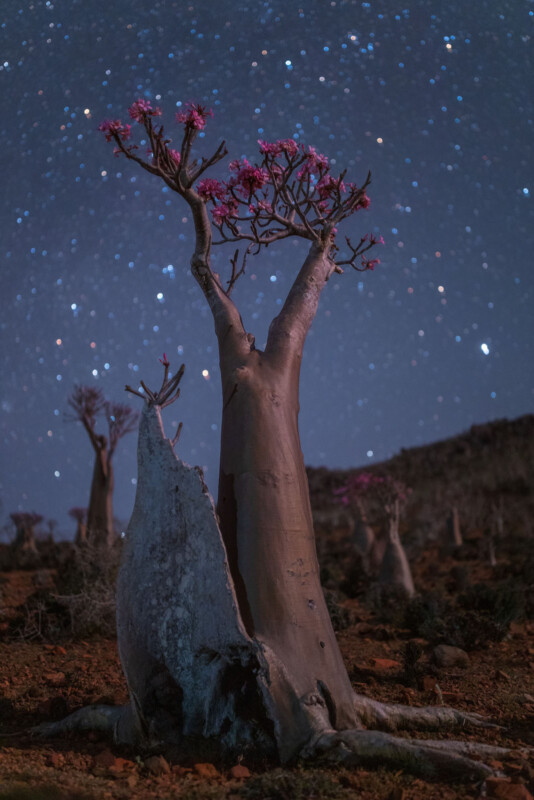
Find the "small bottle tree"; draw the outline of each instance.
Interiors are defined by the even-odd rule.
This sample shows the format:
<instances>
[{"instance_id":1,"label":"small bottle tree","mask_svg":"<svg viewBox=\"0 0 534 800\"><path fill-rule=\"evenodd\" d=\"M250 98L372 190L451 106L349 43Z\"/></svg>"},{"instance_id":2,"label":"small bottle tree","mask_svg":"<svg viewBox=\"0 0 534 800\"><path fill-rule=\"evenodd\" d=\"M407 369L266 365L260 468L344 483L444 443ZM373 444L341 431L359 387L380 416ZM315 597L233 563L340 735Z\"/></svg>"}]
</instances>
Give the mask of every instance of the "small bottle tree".
<instances>
[{"instance_id":1,"label":"small bottle tree","mask_svg":"<svg viewBox=\"0 0 534 800\"><path fill-rule=\"evenodd\" d=\"M77 385L67 400L73 411L66 419L81 422L87 433L95 453L95 460L87 515L86 538L88 543L97 547L111 548L115 541L115 534L113 522L113 504L114 474L112 460L119 440L136 429L139 415L130 407L124 404L107 402L100 388L83 385ZM96 419L103 416L107 419L108 436L96 432Z\"/></svg>"},{"instance_id":2,"label":"small bottle tree","mask_svg":"<svg viewBox=\"0 0 534 800\"><path fill-rule=\"evenodd\" d=\"M86 544L87 540L87 521L88 509L85 507L73 507L68 511L69 516L75 520L77 524L74 541L77 546L82 546Z\"/></svg>"},{"instance_id":3,"label":"small bottle tree","mask_svg":"<svg viewBox=\"0 0 534 800\"><path fill-rule=\"evenodd\" d=\"M35 527L43 520L43 516L33 512L12 512L10 517L14 524L16 529L15 538L11 545L11 552L14 563L19 566L29 566L34 564L38 560L39 556L35 536Z\"/></svg>"},{"instance_id":4,"label":"small bottle tree","mask_svg":"<svg viewBox=\"0 0 534 800\"><path fill-rule=\"evenodd\" d=\"M383 526L383 536L375 539L372 546L371 560L378 570L378 582L384 585L401 588L411 597L415 591L410 566L400 539L399 532L400 514L410 492L402 483L389 475L381 476L364 472L351 477L345 486L337 491L344 504L358 508L361 518Z\"/></svg>"}]
</instances>

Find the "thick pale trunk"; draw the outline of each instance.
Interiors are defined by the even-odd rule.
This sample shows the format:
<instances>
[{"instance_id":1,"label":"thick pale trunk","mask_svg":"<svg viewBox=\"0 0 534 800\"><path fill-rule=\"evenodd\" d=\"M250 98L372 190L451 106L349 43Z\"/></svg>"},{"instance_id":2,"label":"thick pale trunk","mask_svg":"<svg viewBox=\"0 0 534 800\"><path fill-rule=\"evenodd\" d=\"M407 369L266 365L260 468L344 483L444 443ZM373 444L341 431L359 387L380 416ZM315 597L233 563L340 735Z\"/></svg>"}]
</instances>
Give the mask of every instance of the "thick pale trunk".
<instances>
[{"instance_id":1,"label":"thick pale trunk","mask_svg":"<svg viewBox=\"0 0 534 800\"><path fill-rule=\"evenodd\" d=\"M392 516L388 522L388 533L385 551L380 569L378 581L385 586L397 587L405 591L408 596L413 596L415 592L411 569L402 544L400 540L398 528L399 526L398 516Z\"/></svg>"},{"instance_id":2,"label":"thick pale trunk","mask_svg":"<svg viewBox=\"0 0 534 800\"><path fill-rule=\"evenodd\" d=\"M323 698L330 726L338 729L357 725L352 690L333 631L320 584L308 487L298 431L298 375L300 356L288 361L254 350L244 359L221 358L224 402L218 511L242 618L249 634L273 655L285 677L286 698L275 698L280 750L286 752L304 745L302 738L311 734L305 724L300 731L295 708L309 697Z\"/></svg>"},{"instance_id":3,"label":"thick pale trunk","mask_svg":"<svg viewBox=\"0 0 534 800\"><path fill-rule=\"evenodd\" d=\"M96 451L88 512L87 527L87 540L90 544L100 547L111 547L115 540L115 535L113 523L113 494L114 482L113 467L107 456L107 449Z\"/></svg>"}]
</instances>

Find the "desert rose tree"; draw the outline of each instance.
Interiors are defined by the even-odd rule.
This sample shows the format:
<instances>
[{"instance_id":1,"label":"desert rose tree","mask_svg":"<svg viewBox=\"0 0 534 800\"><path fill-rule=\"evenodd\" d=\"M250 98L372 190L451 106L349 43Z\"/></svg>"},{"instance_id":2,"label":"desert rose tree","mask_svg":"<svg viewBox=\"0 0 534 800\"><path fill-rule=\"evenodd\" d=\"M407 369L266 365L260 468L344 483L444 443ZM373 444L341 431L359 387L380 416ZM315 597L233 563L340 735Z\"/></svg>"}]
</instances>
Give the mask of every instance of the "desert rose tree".
<instances>
[{"instance_id":1,"label":"desert rose tree","mask_svg":"<svg viewBox=\"0 0 534 800\"><path fill-rule=\"evenodd\" d=\"M364 524L370 521L382 528L381 534L378 538L370 536L362 541L366 548L361 547L363 554L368 556L371 565L377 572L378 582L386 587L397 588L411 598L415 591L410 566L399 535L400 513L411 491L402 482L389 475L384 476L363 472L351 477L345 485L335 492L344 505L357 509L359 513L359 520Z\"/></svg>"},{"instance_id":2,"label":"desert rose tree","mask_svg":"<svg viewBox=\"0 0 534 800\"><path fill-rule=\"evenodd\" d=\"M132 408L124 404L107 402L100 388L77 384L69 397L68 402L72 410L67 419L81 422L88 435L95 454L95 458L84 540L93 546L108 548L112 546L115 540L115 534L113 522L113 496L114 484L113 457L119 440L127 434L136 430L139 416ZM96 419L103 416L107 418L108 436L96 432Z\"/></svg>"},{"instance_id":3,"label":"desert rose tree","mask_svg":"<svg viewBox=\"0 0 534 800\"><path fill-rule=\"evenodd\" d=\"M62 722L39 727L43 734L93 726L112 730L117 740L172 744L189 737L202 738L235 755L250 750L285 761L325 753L351 764L389 764L480 775L492 770L468 757L473 753L502 758L504 750L470 743L398 739L385 732L408 726L429 729L445 725L485 724L479 716L442 708L419 708L386 705L354 694L331 625L319 579L307 480L298 432L299 376L305 340L327 281L346 266L359 270L372 270L378 261L367 257L377 238L363 234L355 245L347 238L344 252L336 245L339 224L368 207L369 175L361 186L346 182L345 174L333 175L327 157L290 139L261 143L259 164L233 160L225 183L203 174L227 154L223 141L211 156L194 159L191 148L211 113L200 105L190 104L176 116L184 132L176 150L157 121L162 112L139 99L128 110L148 141L149 155L131 142L131 125L114 120L99 126L116 151L164 182L191 209L196 237L190 269L211 309L218 343L222 385L222 421L219 494L216 510L199 472L176 457L173 440L165 438L160 411L176 398L182 370L170 377L167 359L161 389L132 389L144 398L138 445L138 484L134 509L128 528L117 588L118 646L132 702L123 709L100 706L79 711ZM253 334L246 330L230 292L246 267L246 255L257 254L270 244L293 236L307 240L310 248L281 309L270 325L265 350L256 349ZM234 252L227 281L213 271L210 261L212 244L244 245L242 253Z\"/></svg>"}]
</instances>

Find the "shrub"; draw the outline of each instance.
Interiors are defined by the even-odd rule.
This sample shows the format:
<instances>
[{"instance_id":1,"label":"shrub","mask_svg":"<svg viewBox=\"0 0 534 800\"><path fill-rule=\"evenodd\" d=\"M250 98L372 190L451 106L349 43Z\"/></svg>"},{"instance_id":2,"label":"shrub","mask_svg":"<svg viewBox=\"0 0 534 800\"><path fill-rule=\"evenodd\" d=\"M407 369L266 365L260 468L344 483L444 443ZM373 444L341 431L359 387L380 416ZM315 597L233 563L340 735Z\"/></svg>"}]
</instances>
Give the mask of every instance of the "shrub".
<instances>
[{"instance_id":1,"label":"shrub","mask_svg":"<svg viewBox=\"0 0 534 800\"><path fill-rule=\"evenodd\" d=\"M508 631L511 623L521 616L523 608L523 593L508 583L504 583L494 588L486 584L475 584L457 598L456 602L448 601L441 594L433 593L411 599L405 610L404 620L407 628L415 635L424 638L432 644L444 643L470 650L484 647L489 641L501 641Z\"/></svg>"},{"instance_id":2,"label":"shrub","mask_svg":"<svg viewBox=\"0 0 534 800\"><path fill-rule=\"evenodd\" d=\"M352 615L348 609L338 603L338 596L335 592L325 591L324 594L327 607L334 631L339 631L347 629L352 624Z\"/></svg>"}]
</instances>

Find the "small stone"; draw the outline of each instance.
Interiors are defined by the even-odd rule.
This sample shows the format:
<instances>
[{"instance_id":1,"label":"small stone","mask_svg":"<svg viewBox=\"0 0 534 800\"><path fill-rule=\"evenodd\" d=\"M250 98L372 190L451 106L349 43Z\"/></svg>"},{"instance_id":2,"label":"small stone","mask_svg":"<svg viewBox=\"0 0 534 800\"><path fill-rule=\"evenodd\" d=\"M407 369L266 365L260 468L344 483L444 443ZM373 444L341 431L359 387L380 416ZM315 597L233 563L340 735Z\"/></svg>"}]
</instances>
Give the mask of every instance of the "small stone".
<instances>
[{"instance_id":1,"label":"small stone","mask_svg":"<svg viewBox=\"0 0 534 800\"><path fill-rule=\"evenodd\" d=\"M154 756L147 758L144 762L145 767L147 768L150 773L156 776L160 776L165 774L169 774L171 771L170 767L167 761L163 756L159 755L160 756Z\"/></svg>"},{"instance_id":2,"label":"small stone","mask_svg":"<svg viewBox=\"0 0 534 800\"><path fill-rule=\"evenodd\" d=\"M386 670L391 669L400 668L401 666L400 662L391 659L381 658L371 658L370 663L375 669L382 670Z\"/></svg>"},{"instance_id":3,"label":"small stone","mask_svg":"<svg viewBox=\"0 0 534 800\"><path fill-rule=\"evenodd\" d=\"M64 683L65 679L65 674L62 672L55 672L51 673L48 673L43 676L46 682L54 686L58 686Z\"/></svg>"},{"instance_id":4,"label":"small stone","mask_svg":"<svg viewBox=\"0 0 534 800\"><path fill-rule=\"evenodd\" d=\"M423 690L426 692L433 692L435 689L437 684L437 680L431 676L425 675L422 682L423 684Z\"/></svg>"},{"instance_id":5,"label":"small stone","mask_svg":"<svg viewBox=\"0 0 534 800\"><path fill-rule=\"evenodd\" d=\"M230 777L236 779L245 779L251 776L250 770L244 765L239 764L232 767L229 772Z\"/></svg>"},{"instance_id":6,"label":"small stone","mask_svg":"<svg viewBox=\"0 0 534 800\"><path fill-rule=\"evenodd\" d=\"M505 680L508 682L512 681L511 680L510 676L505 672L503 670L497 669L495 673L495 677L500 680Z\"/></svg>"},{"instance_id":7,"label":"small stone","mask_svg":"<svg viewBox=\"0 0 534 800\"><path fill-rule=\"evenodd\" d=\"M48 759L51 766L57 768L64 766L65 762L65 758L63 754L58 752L54 752L50 754Z\"/></svg>"},{"instance_id":8,"label":"small stone","mask_svg":"<svg viewBox=\"0 0 534 800\"><path fill-rule=\"evenodd\" d=\"M129 774L126 780L127 786L131 789L135 788L137 784L139 779L137 773L134 772L134 773Z\"/></svg>"},{"instance_id":9,"label":"small stone","mask_svg":"<svg viewBox=\"0 0 534 800\"><path fill-rule=\"evenodd\" d=\"M451 666L466 667L469 665L469 656L465 651L459 648L442 644L434 648L432 655L436 664L441 667L453 667Z\"/></svg>"},{"instance_id":10,"label":"small stone","mask_svg":"<svg viewBox=\"0 0 534 800\"><path fill-rule=\"evenodd\" d=\"M203 778L208 779L213 779L219 777L219 772L213 764L209 763L198 763L194 765L194 770L196 774Z\"/></svg>"},{"instance_id":11,"label":"small stone","mask_svg":"<svg viewBox=\"0 0 534 800\"><path fill-rule=\"evenodd\" d=\"M96 755L93 760L95 767L109 768L114 766L116 759L114 755L109 748L105 748L105 749Z\"/></svg>"},{"instance_id":12,"label":"small stone","mask_svg":"<svg viewBox=\"0 0 534 800\"><path fill-rule=\"evenodd\" d=\"M534 703L534 696L530 694L526 693L524 693L521 697L521 701L527 703Z\"/></svg>"}]
</instances>

